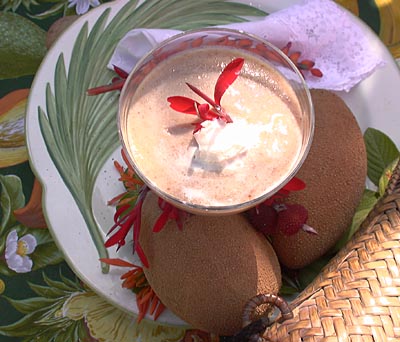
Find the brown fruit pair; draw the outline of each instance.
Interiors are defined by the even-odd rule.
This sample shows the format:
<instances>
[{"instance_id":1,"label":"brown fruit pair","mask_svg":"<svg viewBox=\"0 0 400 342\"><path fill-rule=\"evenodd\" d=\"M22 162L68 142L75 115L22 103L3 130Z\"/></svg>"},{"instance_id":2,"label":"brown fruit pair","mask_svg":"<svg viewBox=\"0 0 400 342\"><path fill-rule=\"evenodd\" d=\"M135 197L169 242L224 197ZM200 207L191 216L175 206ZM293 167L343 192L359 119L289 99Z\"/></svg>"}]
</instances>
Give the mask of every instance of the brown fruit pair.
<instances>
[{"instance_id":1,"label":"brown fruit pair","mask_svg":"<svg viewBox=\"0 0 400 342\"><path fill-rule=\"evenodd\" d=\"M267 239L253 228L243 214L218 217L190 216L184 221L183 230L179 230L174 221L169 221L162 231L155 233L151 230L161 212L154 194L150 193L143 206L140 242L151 266L144 271L148 281L160 299L171 311L196 328L223 335L235 334L241 327L242 310L246 302L255 295L262 293L276 294L281 284L280 267L275 253ZM309 155L297 176L308 184L306 189L290 195L290 201L304 205L310 214L307 223L318 231L318 236L310 235L302 231L292 236L272 235L273 246L281 262L287 267L296 268L302 267L317 259L332 247L349 225L363 190L366 176L366 155L361 131L351 112L340 98L328 91L314 90L312 94L316 115L315 137Z\"/></svg>"}]
</instances>

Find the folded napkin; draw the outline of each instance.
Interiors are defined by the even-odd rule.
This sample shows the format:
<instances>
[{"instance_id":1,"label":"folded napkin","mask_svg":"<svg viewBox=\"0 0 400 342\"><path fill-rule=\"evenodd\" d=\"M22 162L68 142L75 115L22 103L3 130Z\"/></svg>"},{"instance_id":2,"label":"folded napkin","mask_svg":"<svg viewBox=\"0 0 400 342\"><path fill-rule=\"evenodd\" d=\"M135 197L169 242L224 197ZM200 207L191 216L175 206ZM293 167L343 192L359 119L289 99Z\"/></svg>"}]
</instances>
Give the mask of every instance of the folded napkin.
<instances>
[{"instance_id":1,"label":"folded napkin","mask_svg":"<svg viewBox=\"0 0 400 342\"><path fill-rule=\"evenodd\" d=\"M374 51L369 40L370 35L355 19L353 15L349 13L331 0L303 0L297 4L271 14L261 20L220 26L227 28L235 29L256 35L267 40L279 48L284 47L288 42L292 42L291 52L301 51L301 59L309 59L315 62L315 67L321 70L324 76L320 78L306 74L306 82L310 88L315 88L339 91L347 91L364 79L385 63ZM142 56L164 40L181 32L175 30L153 29L133 29L118 44L109 64L110 69L114 64L129 73Z\"/></svg>"}]
</instances>

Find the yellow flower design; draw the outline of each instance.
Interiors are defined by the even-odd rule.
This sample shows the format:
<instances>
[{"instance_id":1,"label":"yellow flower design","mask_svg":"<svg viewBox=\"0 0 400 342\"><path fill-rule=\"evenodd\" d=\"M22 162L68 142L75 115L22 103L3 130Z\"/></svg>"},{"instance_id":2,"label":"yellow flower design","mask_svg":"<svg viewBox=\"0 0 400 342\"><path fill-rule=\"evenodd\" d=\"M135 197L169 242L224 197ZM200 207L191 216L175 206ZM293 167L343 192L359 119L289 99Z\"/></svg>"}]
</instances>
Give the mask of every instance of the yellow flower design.
<instances>
[{"instance_id":1,"label":"yellow flower design","mask_svg":"<svg viewBox=\"0 0 400 342\"><path fill-rule=\"evenodd\" d=\"M140 335L140 341L145 342L177 342L181 340L185 334L185 328L165 326L155 322L144 320L138 325L134 317L116 308L99 296L92 292L86 292L84 293L76 293L69 298L64 304L63 309L63 315L73 320L85 319L88 328L92 337L97 339L101 342L130 342L137 341Z\"/></svg>"}]
</instances>

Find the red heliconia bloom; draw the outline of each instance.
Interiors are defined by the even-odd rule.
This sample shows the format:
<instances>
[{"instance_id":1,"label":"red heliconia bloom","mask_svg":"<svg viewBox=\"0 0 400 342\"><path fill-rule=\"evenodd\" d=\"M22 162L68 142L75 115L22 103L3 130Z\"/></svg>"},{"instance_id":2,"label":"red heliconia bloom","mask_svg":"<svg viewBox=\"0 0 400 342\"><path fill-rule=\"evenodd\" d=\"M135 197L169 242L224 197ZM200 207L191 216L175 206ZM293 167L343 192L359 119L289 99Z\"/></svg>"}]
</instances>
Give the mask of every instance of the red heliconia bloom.
<instances>
[{"instance_id":1,"label":"red heliconia bloom","mask_svg":"<svg viewBox=\"0 0 400 342\"><path fill-rule=\"evenodd\" d=\"M133 249L138 255L141 261L145 267L149 267L148 261L139 243L139 237L141 226L141 212L144 200L147 194L150 189L144 185L141 189L134 204L126 204L118 208L114 216L114 224L109 231L108 235L118 228L118 229L105 243L105 247L108 248L117 244L117 251L121 246L125 245L125 239L130 230L133 229Z\"/></svg>"},{"instance_id":2,"label":"red heliconia bloom","mask_svg":"<svg viewBox=\"0 0 400 342\"><path fill-rule=\"evenodd\" d=\"M123 87L129 74L125 71L118 67L114 65L114 70L117 74L118 76L113 78L111 84L101 86L93 88L87 90L87 94L93 96L91 95L96 95L116 90L121 90Z\"/></svg>"},{"instance_id":3,"label":"red heliconia bloom","mask_svg":"<svg viewBox=\"0 0 400 342\"><path fill-rule=\"evenodd\" d=\"M321 77L324 75L323 74L320 69L316 68L314 68L315 62L308 60L305 59L300 61L301 52L296 52L290 53L290 51L292 44L291 42L288 42L286 46L281 49L281 51L287 55L296 66L300 72L304 75L304 71L309 71L313 76L317 77Z\"/></svg>"},{"instance_id":4,"label":"red heliconia bloom","mask_svg":"<svg viewBox=\"0 0 400 342\"><path fill-rule=\"evenodd\" d=\"M145 254L139 242L139 238L141 227L141 221L142 207L147 194L150 190L136 174L122 150L122 156L127 166L125 169L115 160L114 164L120 174L119 180L123 182L126 191L113 198L109 203L117 206L114 216L114 224L107 234L111 236L105 241L105 247L117 246L117 250L126 244L126 238L131 229L133 230L133 252L136 253L145 267L149 267L149 263ZM175 220L179 229L183 228L183 220L188 214L169 203L159 198L158 204L162 212L153 227L153 232L158 232L162 230L169 219Z\"/></svg>"},{"instance_id":5,"label":"red heliconia bloom","mask_svg":"<svg viewBox=\"0 0 400 342\"><path fill-rule=\"evenodd\" d=\"M121 154L124 161L127 166L128 167L124 168L117 162L119 161L114 161L114 165L121 177L118 180L122 182L126 190L126 191L118 195L112 199L108 201L109 206L110 205L118 204L118 206L129 203L132 203L132 201L136 200L140 190L144 183L136 174L129 162L124 151L125 150L121 150Z\"/></svg>"},{"instance_id":6,"label":"red heliconia bloom","mask_svg":"<svg viewBox=\"0 0 400 342\"><path fill-rule=\"evenodd\" d=\"M146 313L153 315L155 321L165 309L165 307L159 299L149 284L141 267L118 258L103 258L99 260L109 265L133 268L121 276L122 284L123 288L131 289L136 294L136 298L139 314L137 319L138 323L145 317Z\"/></svg>"},{"instance_id":7,"label":"red heliconia bloom","mask_svg":"<svg viewBox=\"0 0 400 342\"><path fill-rule=\"evenodd\" d=\"M228 123L232 122L232 120L226 111L221 106L221 101L222 97L231 84L236 80L239 75L244 63L244 58L236 58L227 65L222 72L217 80L214 91L214 100L205 94L198 88L186 82L186 84L190 89L208 103L202 104L190 98L182 96L172 96L167 98L171 108L184 114L197 115L201 121L194 123L195 128L193 133L199 131L202 127L201 123L207 120L213 120L217 118L221 119Z\"/></svg>"},{"instance_id":8,"label":"red heliconia bloom","mask_svg":"<svg viewBox=\"0 0 400 342\"><path fill-rule=\"evenodd\" d=\"M171 204L167 202L160 198L158 200L158 204L161 210L163 211L161 215L160 215L153 228L153 232L160 232L167 222L169 219L175 220L178 227L181 231L183 228L183 220L186 216L190 215L188 213L175 207Z\"/></svg>"}]
</instances>

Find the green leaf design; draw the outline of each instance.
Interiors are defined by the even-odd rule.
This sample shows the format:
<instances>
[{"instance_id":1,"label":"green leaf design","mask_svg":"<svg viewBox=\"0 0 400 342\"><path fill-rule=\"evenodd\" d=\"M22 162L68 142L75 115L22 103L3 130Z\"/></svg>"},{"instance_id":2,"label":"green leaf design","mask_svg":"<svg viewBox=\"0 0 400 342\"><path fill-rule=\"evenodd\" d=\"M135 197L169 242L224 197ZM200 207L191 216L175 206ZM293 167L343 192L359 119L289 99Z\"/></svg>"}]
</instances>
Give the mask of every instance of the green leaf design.
<instances>
[{"instance_id":1,"label":"green leaf design","mask_svg":"<svg viewBox=\"0 0 400 342\"><path fill-rule=\"evenodd\" d=\"M9 269L5 261L1 261L0 264L0 274L7 276L11 276L15 275L15 272Z\"/></svg>"},{"instance_id":2,"label":"green leaf design","mask_svg":"<svg viewBox=\"0 0 400 342\"><path fill-rule=\"evenodd\" d=\"M56 287L52 287L48 286L35 284L29 283L30 288L39 296L41 297L48 298L56 299L64 295L64 290Z\"/></svg>"},{"instance_id":3,"label":"green leaf design","mask_svg":"<svg viewBox=\"0 0 400 342\"><path fill-rule=\"evenodd\" d=\"M27 14L31 17L35 19L46 19L50 17L54 16L59 13L61 13L65 11L67 7L67 3L65 2L60 2L53 5L48 9L47 10L40 13L39 14L31 15Z\"/></svg>"},{"instance_id":4,"label":"green leaf design","mask_svg":"<svg viewBox=\"0 0 400 342\"><path fill-rule=\"evenodd\" d=\"M46 35L45 31L31 21L15 13L9 12L0 12L0 79L14 78L27 75L33 75L36 71L42 60L46 52L46 48L45 43Z\"/></svg>"},{"instance_id":5,"label":"green leaf design","mask_svg":"<svg viewBox=\"0 0 400 342\"><path fill-rule=\"evenodd\" d=\"M399 156L399 151L394 143L387 135L380 131L376 129L372 128L368 128L364 134L364 140L366 145L367 155L368 168L367 173L369 178L375 185L379 186L379 180L386 167L396 158Z\"/></svg>"},{"instance_id":6,"label":"green leaf design","mask_svg":"<svg viewBox=\"0 0 400 342\"><path fill-rule=\"evenodd\" d=\"M368 189L365 189L359 204L353 217L352 222L349 228L346 232L337 243L334 248L336 252L340 251L358 229L363 221L364 221L374 206L377 202L379 198L379 193L372 191Z\"/></svg>"},{"instance_id":7,"label":"green leaf design","mask_svg":"<svg viewBox=\"0 0 400 342\"><path fill-rule=\"evenodd\" d=\"M60 276L61 281L49 279L45 274L43 277L47 286L30 284L31 288L40 296L26 299L13 299L5 297L12 306L24 315L21 319L9 325L4 326L0 326L0 334L7 336L19 337L23 337L23 341L54 341L65 342L77 337L74 341L83 340L90 340L85 327L83 319L79 320L72 320L62 314L63 305L72 295L85 292L76 279L75 282L71 280L64 282L65 277Z\"/></svg>"},{"instance_id":8,"label":"green leaf design","mask_svg":"<svg viewBox=\"0 0 400 342\"><path fill-rule=\"evenodd\" d=\"M80 291L83 289L77 281L72 281L72 280L65 277L60 272L60 281L55 280L48 278L44 272L43 274L43 278L46 284L50 287L59 289L66 292L76 291Z\"/></svg>"},{"instance_id":9,"label":"green leaf design","mask_svg":"<svg viewBox=\"0 0 400 342\"><path fill-rule=\"evenodd\" d=\"M4 176L0 175L0 186L1 184L0 193L1 217L0 218L0 232L4 239L4 232L6 225L8 222L11 216L11 199L4 181Z\"/></svg>"},{"instance_id":10,"label":"green leaf design","mask_svg":"<svg viewBox=\"0 0 400 342\"><path fill-rule=\"evenodd\" d=\"M34 327L34 323L40 315L40 311L36 311L32 313L25 316L21 319L9 325L4 326L0 327L0 334L7 336L22 337L33 335L39 334L40 330L40 326Z\"/></svg>"},{"instance_id":11,"label":"green leaf design","mask_svg":"<svg viewBox=\"0 0 400 342\"><path fill-rule=\"evenodd\" d=\"M247 5L219 0L210 0L206 2L195 0L146 0L137 8L137 1L129 1L106 26L110 10L104 11L89 33L87 24L83 25L74 45L67 72L63 55L58 56L54 79L54 90L48 85L46 91L46 110L39 108L39 123L49 153L61 176L72 195L85 220L100 257L107 257L107 252L103 244L102 236L93 216L91 200L95 181L101 168L115 149L119 146L116 118L118 106L118 92L108 93L93 97L86 96L87 89L110 82L114 74L105 68L118 42L129 30L139 27L193 29L210 25L244 21L243 17L266 15L262 11ZM108 271L108 265L103 265L103 272Z\"/></svg>"},{"instance_id":12,"label":"green leaf design","mask_svg":"<svg viewBox=\"0 0 400 342\"><path fill-rule=\"evenodd\" d=\"M21 5L22 4L26 9L26 10L30 11L31 7L31 5L35 6L39 4L36 0L2 0L0 3L0 8L4 11L12 11L14 12L18 10Z\"/></svg>"},{"instance_id":13,"label":"green leaf design","mask_svg":"<svg viewBox=\"0 0 400 342\"><path fill-rule=\"evenodd\" d=\"M22 183L19 177L14 175L0 175L0 204L1 208L0 227L0 240L7 238L4 236L7 228L15 224L16 220L12 214L14 210L23 207L25 203L25 198L23 194L22 187Z\"/></svg>"},{"instance_id":14,"label":"green leaf design","mask_svg":"<svg viewBox=\"0 0 400 342\"><path fill-rule=\"evenodd\" d=\"M56 265L64 260L63 256L61 252L54 242L49 242L47 243L38 245L35 250L31 257L33 262L33 266L32 270L36 270L45 267L49 265Z\"/></svg>"},{"instance_id":15,"label":"green leaf design","mask_svg":"<svg viewBox=\"0 0 400 342\"><path fill-rule=\"evenodd\" d=\"M33 311L37 311L41 309L42 309L43 306L46 306L53 303L53 300L49 298L41 298L37 297L24 299L20 300L14 300L5 296L7 300L15 309L21 313L26 314L28 314Z\"/></svg>"}]
</instances>

